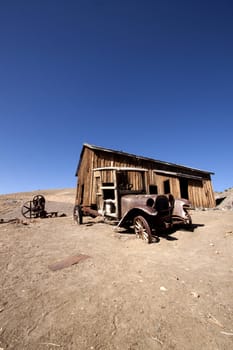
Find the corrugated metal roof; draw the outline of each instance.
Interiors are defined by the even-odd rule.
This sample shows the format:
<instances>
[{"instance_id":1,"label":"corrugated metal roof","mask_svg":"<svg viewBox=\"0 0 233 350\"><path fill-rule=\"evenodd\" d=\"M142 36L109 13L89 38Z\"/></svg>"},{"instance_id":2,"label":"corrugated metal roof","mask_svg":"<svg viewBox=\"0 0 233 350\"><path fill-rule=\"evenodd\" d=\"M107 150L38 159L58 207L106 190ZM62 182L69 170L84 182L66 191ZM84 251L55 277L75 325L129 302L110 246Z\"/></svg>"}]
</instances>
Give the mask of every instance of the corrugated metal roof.
<instances>
[{"instance_id":1,"label":"corrugated metal roof","mask_svg":"<svg viewBox=\"0 0 233 350\"><path fill-rule=\"evenodd\" d=\"M185 169L193 171L197 171L204 174L215 174L212 172L208 171L181 165L169 162L167 162L155 159L128 153L111 149L105 148L99 146L88 144L89 143L84 143L80 154L80 158L77 169L76 173L76 177L77 176L83 154L85 147L91 149L99 151L106 152L114 154L117 154L125 157L148 161L163 165L170 166L174 166L179 168L185 170Z\"/></svg>"}]
</instances>

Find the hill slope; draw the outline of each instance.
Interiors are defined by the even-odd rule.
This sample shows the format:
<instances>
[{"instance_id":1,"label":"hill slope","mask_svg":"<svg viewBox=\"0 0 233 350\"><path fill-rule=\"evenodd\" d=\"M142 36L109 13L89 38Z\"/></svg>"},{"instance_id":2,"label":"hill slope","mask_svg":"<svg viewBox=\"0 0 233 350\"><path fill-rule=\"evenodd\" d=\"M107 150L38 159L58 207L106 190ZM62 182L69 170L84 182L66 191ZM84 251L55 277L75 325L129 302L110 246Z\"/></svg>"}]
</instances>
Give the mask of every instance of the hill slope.
<instances>
[{"instance_id":1,"label":"hill slope","mask_svg":"<svg viewBox=\"0 0 233 350\"><path fill-rule=\"evenodd\" d=\"M0 218L9 219L19 217L17 218L22 218L21 210L22 206L27 202L32 200L34 196L39 195L43 195L46 200L45 206L45 210L49 212L52 211L57 211L60 213L64 213L69 216L72 215L75 198L76 189L70 188L66 189L41 190L29 192L22 192L3 195L0 195Z\"/></svg>"}]
</instances>

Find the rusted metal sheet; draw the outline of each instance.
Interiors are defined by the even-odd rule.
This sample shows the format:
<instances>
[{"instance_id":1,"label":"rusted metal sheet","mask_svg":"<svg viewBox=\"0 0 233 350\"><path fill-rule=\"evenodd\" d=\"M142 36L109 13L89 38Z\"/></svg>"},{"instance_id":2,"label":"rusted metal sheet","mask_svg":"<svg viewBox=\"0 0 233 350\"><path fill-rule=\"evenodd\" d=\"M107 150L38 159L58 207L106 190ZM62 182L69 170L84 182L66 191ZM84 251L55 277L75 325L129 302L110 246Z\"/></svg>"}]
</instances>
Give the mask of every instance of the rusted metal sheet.
<instances>
[{"instance_id":1,"label":"rusted metal sheet","mask_svg":"<svg viewBox=\"0 0 233 350\"><path fill-rule=\"evenodd\" d=\"M1 217L0 222L0 224L4 224L11 223L20 224L27 225L30 224L26 221L18 219L20 218L6 219L2 219Z\"/></svg>"},{"instance_id":2,"label":"rusted metal sheet","mask_svg":"<svg viewBox=\"0 0 233 350\"><path fill-rule=\"evenodd\" d=\"M78 254L80 255L70 256L62 260L52 264L48 266L50 270L54 271L69 267L82 261L88 258L90 258L90 256L83 254Z\"/></svg>"}]
</instances>

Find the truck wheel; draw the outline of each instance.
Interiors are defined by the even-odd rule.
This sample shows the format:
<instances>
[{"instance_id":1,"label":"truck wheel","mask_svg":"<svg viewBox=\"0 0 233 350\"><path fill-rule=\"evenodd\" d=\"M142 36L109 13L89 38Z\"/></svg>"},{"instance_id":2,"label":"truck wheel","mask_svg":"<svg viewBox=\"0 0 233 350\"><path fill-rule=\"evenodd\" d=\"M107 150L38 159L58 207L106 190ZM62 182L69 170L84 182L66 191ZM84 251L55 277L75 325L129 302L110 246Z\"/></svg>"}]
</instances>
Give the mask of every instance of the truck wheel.
<instances>
[{"instance_id":1,"label":"truck wheel","mask_svg":"<svg viewBox=\"0 0 233 350\"><path fill-rule=\"evenodd\" d=\"M79 205L76 205L74 208L73 215L74 221L76 221L79 225L83 224L83 216L81 208Z\"/></svg>"},{"instance_id":2,"label":"truck wheel","mask_svg":"<svg viewBox=\"0 0 233 350\"><path fill-rule=\"evenodd\" d=\"M152 242L152 238L151 229L146 219L142 216L136 216L133 223L134 225L134 231L136 235L136 237L142 238L144 240L148 243L150 243Z\"/></svg>"},{"instance_id":3,"label":"truck wheel","mask_svg":"<svg viewBox=\"0 0 233 350\"><path fill-rule=\"evenodd\" d=\"M188 212L186 216L187 216L187 224L191 226L192 224L192 219L190 214Z\"/></svg>"}]
</instances>

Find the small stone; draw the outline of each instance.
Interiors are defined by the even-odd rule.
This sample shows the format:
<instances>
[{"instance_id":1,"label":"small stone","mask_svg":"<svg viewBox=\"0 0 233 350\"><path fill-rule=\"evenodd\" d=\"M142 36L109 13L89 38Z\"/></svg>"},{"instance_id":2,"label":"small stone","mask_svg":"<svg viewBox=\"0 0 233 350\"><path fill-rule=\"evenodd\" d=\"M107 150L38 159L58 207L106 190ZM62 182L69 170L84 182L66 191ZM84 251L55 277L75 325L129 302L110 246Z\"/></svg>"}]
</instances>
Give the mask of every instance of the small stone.
<instances>
[{"instance_id":1,"label":"small stone","mask_svg":"<svg viewBox=\"0 0 233 350\"><path fill-rule=\"evenodd\" d=\"M160 289L162 291L167 291L167 289L163 286L161 286Z\"/></svg>"},{"instance_id":2,"label":"small stone","mask_svg":"<svg viewBox=\"0 0 233 350\"><path fill-rule=\"evenodd\" d=\"M194 296L192 297L199 298L200 297L200 293L199 295L198 293L194 291L195 292L191 292L191 294Z\"/></svg>"}]
</instances>

